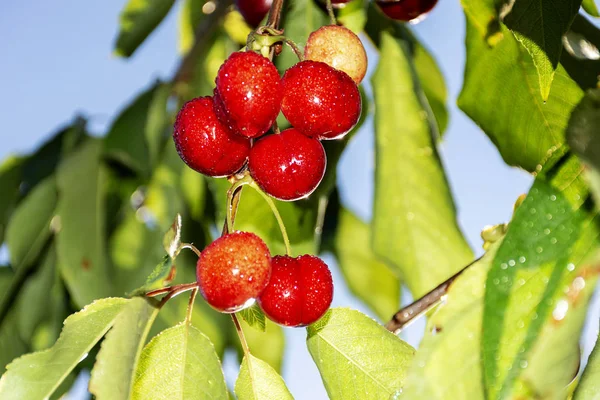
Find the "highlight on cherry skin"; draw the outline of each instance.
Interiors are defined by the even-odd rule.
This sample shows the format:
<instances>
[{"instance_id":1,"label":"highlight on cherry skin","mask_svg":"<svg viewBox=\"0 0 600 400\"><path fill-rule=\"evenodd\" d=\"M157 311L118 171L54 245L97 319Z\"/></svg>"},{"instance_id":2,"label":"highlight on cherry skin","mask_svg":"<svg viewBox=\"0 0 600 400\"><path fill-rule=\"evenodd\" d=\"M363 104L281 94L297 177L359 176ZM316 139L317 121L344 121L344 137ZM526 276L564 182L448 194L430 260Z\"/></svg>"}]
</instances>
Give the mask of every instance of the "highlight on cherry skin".
<instances>
[{"instance_id":1,"label":"highlight on cherry skin","mask_svg":"<svg viewBox=\"0 0 600 400\"><path fill-rule=\"evenodd\" d=\"M260 139L255 143L250 152L248 166L250 174L259 187L269 195L280 200L292 201L307 197L317 188L325 173L326 165L326 153L321 143L317 140L306 136L291 127L278 134L270 135Z\"/></svg>"},{"instance_id":2,"label":"highlight on cherry skin","mask_svg":"<svg viewBox=\"0 0 600 400\"><path fill-rule=\"evenodd\" d=\"M308 136L323 140L332 139L339 139L345 136L358 122L361 114L361 100L360 93L356 84L346 73L335 69L323 62L308 60L297 63L286 71L282 79L283 95L281 110L286 118L295 129Z\"/></svg>"},{"instance_id":3,"label":"highlight on cherry skin","mask_svg":"<svg viewBox=\"0 0 600 400\"><path fill-rule=\"evenodd\" d=\"M220 121L227 126L234 132L248 138L256 138L268 131L275 121L280 111L283 91L280 77L276 67L269 59L253 51L233 52L226 61L221 65L215 81L216 85L214 92L215 102L215 112Z\"/></svg>"},{"instance_id":4,"label":"highlight on cherry skin","mask_svg":"<svg viewBox=\"0 0 600 400\"><path fill-rule=\"evenodd\" d=\"M272 261L272 271L269 283L258 299L258 303L267 317L278 324L293 327L297 327L309 325L320 319L330 307L333 297L333 281L329 268L320 258L310 255L303 255L295 258L288 256L275 256Z\"/></svg>"},{"instance_id":5,"label":"highlight on cherry skin","mask_svg":"<svg viewBox=\"0 0 600 400\"><path fill-rule=\"evenodd\" d=\"M245 163L250 150L250 140L235 134L218 120L213 110L213 99L209 97L200 97L189 101L183 105L177 116L174 126L173 137L177 151L183 161L191 168L207 176L220 177L231 175L240 170Z\"/></svg>"},{"instance_id":6,"label":"highlight on cherry skin","mask_svg":"<svg viewBox=\"0 0 600 400\"><path fill-rule=\"evenodd\" d=\"M202 251L197 263L196 270L197 281L200 292L209 305L218 311L228 313L236 312L252 305L268 284L271 274L271 256L268 248L262 239L253 233L236 231L218 238Z\"/></svg>"}]
</instances>

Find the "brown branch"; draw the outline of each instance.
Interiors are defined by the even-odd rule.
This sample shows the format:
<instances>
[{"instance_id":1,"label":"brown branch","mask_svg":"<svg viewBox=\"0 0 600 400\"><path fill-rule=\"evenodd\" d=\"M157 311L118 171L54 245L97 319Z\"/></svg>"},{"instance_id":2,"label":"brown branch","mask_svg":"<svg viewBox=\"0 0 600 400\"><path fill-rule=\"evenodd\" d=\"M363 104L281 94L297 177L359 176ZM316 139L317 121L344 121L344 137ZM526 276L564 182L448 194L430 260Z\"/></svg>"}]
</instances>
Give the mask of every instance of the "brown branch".
<instances>
[{"instance_id":1,"label":"brown branch","mask_svg":"<svg viewBox=\"0 0 600 400\"><path fill-rule=\"evenodd\" d=\"M454 281L471 266L482 258L478 258L463 268L445 281L440 284L435 288L417 300L397 312L385 326L388 330L397 334L399 333L416 319L423 315L437 305L447 293L449 288Z\"/></svg>"}]
</instances>

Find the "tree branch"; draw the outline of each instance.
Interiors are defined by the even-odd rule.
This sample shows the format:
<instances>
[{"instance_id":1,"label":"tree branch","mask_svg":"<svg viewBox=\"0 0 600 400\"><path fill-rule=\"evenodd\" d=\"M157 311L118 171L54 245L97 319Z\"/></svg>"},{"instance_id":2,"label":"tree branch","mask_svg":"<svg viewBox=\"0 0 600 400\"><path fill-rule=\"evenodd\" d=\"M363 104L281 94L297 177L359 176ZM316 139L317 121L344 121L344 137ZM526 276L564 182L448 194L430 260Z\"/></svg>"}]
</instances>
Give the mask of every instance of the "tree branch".
<instances>
[{"instance_id":1,"label":"tree branch","mask_svg":"<svg viewBox=\"0 0 600 400\"><path fill-rule=\"evenodd\" d=\"M440 302L447 293L450 286L456 279L470 267L482 258L478 258L463 268L445 281L440 284L435 288L417 300L397 312L385 326L390 331L396 334L400 333L405 328L411 324L415 320L430 310Z\"/></svg>"}]
</instances>

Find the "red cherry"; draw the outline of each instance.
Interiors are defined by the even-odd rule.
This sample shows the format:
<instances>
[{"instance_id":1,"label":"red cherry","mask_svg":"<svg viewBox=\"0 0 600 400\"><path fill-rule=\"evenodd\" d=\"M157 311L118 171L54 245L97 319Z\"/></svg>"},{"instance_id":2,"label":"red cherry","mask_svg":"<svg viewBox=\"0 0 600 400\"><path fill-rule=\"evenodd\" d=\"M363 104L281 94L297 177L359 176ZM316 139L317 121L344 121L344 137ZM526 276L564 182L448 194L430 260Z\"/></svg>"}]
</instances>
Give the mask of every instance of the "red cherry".
<instances>
[{"instance_id":1,"label":"red cherry","mask_svg":"<svg viewBox=\"0 0 600 400\"><path fill-rule=\"evenodd\" d=\"M219 238L203 250L197 264L196 271L200 292L209 304L218 311L231 313L238 311L252 304L265 288L269 281L271 272L271 258L269 250L264 242L256 234L245 232L235 232Z\"/></svg>"},{"instance_id":2,"label":"red cherry","mask_svg":"<svg viewBox=\"0 0 600 400\"><path fill-rule=\"evenodd\" d=\"M323 316L331 304L333 297L333 280L328 267L320 258L309 255L304 255L296 258L288 256L275 256L272 260L272 269L271 278L267 287L258 298L258 302L265 314L276 323L287 326L304 326L315 322Z\"/></svg>"},{"instance_id":3,"label":"red cherry","mask_svg":"<svg viewBox=\"0 0 600 400\"><path fill-rule=\"evenodd\" d=\"M307 60L298 63L286 71L282 80L284 94L281 107L283 113L292 126L305 135L321 139L337 139L342 137L346 134L355 126L359 119L361 111L361 100L358 88L354 81L345 73L335 69L325 63Z\"/></svg>"},{"instance_id":4,"label":"red cherry","mask_svg":"<svg viewBox=\"0 0 600 400\"><path fill-rule=\"evenodd\" d=\"M245 164L250 148L250 140L235 134L219 122L214 112L213 98L209 97L200 97L192 100L184 104L177 116L174 126L173 137L177 151L184 162L191 168L203 174L214 177L228 176L236 172Z\"/></svg>"},{"instance_id":5,"label":"red cherry","mask_svg":"<svg viewBox=\"0 0 600 400\"><path fill-rule=\"evenodd\" d=\"M324 176L326 165L326 153L321 143L317 140L306 136L291 128L280 133L267 136L256 142L250 152L249 161L249 172L261 189L273 197L282 200L291 201L306 197L316 189Z\"/></svg>"},{"instance_id":6,"label":"red cherry","mask_svg":"<svg viewBox=\"0 0 600 400\"><path fill-rule=\"evenodd\" d=\"M268 59L252 51L234 53L223 63L218 72L216 80L215 97L215 111L220 120L235 132L245 137L254 138L262 135L271 127L280 112L282 96L282 90L281 79L275 65Z\"/></svg>"},{"instance_id":7,"label":"red cherry","mask_svg":"<svg viewBox=\"0 0 600 400\"><path fill-rule=\"evenodd\" d=\"M412 21L421 19L427 13L433 9L438 0L399 0L401 1L389 2L384 2L378 1L376 3L383 12L389 17L395 20L406 21Z\"/></svg>"},{"instance_id":8,"label":"red cherry","mask_svg":"<svg viewBox=\"0 0 600 400\"><path fill-rule=\"evenodd\" d=\"M235 0L235 4L237 8L248 24L252 27L257 27L262 21L266 16L272 4L273 0Z\"/></svg>"}]
</instances>

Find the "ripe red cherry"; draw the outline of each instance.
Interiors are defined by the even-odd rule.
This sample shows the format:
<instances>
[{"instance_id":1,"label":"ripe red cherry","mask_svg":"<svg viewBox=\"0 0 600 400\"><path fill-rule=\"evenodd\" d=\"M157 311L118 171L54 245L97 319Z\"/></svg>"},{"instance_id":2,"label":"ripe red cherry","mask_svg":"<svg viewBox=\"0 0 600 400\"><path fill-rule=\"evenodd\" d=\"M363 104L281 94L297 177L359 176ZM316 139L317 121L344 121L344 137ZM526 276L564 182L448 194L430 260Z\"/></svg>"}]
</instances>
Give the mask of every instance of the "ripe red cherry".
<instances>
[{"instance_id":1,"label":"ripe red cherry","mask_svg":"<svg viewBox=\"0 0 600 400\"><path fill-rule=\"evenodd\" d=\"M219 238L203 250L197 264L196 270L197 278L201 294L212 307L219 311L229 313L238 311L252 304L265 288L269 281L271 272L271 258L269 250L264 242L256 234L245 232L235 232Z\"/></svg>"},{"instance_id":2,"label":"ripe red cherry","mask_svg":"<svg viewBox=\"0 0 600 400\"><path fill-rule=\"evenodd\" d=\"M435 6L438 0L401 0L394 2L384 2L378 1L376 3L383 12L389 17L395 20L406 21L418 21Z\"/></svg>"},{"instance_id":3,"label":"ripe red cherry","mask_svg":"<svg viewBox=\"0 0 600 400\"><path fill-rule=\"evenodd\" d=\"M272 4L273 0L235 0L235 4L237 8L248 24L252 27L257 27L262 21L266 16Z\"/></svg>"},{"instance_id":4,"label":"ripe red cherry","mask_svg":"<svg viewBox=\"0 0 600 400\"><path fill-rule=\"evenodd\" d=\"M249 138L254 138L262 135L271 127L280 111L282 96L282 90L281 79L275 65L268 59L252 51L233 53L221 66L216 77L215 100L215 111L220 120L236 133Z\"/></svg>"},{"instance_id":5,"label":"ripe red cherry","mask_svg":"<svg viewBox=\"0 0 600 400\"><path fill-rule=\"evenodd\" d=\"M273 257L271 278L267 287L258 298L258 302L266 316L275 322L287 326L304 326L314 323L323 316L331 304L333 297L333 280L328 267L320 258L309 255L305 255L295 258L284 256Z\"/></svg>"},{"instance_id":6,"label":"ripe red cherry","mask_svg":"<svg viewBox=\"0 0 600 400\"><path fill-rule=\"evenodd\" d=\"M321 143L317 140L306 136L291 128L280 133L267 136L256 142L250 152L248 167L251 175L261 189L273 197L282 200L291 201L306 197L316 189L324 176L326 165L326 153Z\"/></svg>"},{"instance_id":7,"label":"ripe red cherry","mask_svg":"<svg viewBox=\"0 0 600 400\"><path fill-rule=\"evenodd\" d=\"M203 174L214 177L228 176L236 172L244 165L250 150L250 140L239 136L230 131L227 127L220 123L214 112L213 99L209 97L200 97L192 100L184 104L177 116L174 127L173 137L177 151L184 162L191 168Z\"/></svg>"},{"instance_id":8,"label":"ripe red cherry","mask_svg":"<svg viewBox=\"0 0 600 400\"><path fill-rule=\"evenodd\" d=\"M294 128L307 136L322 139L337 139L342 137L346 134L355 126L359 119L361 111L361 100L358 88L354 81L345 73L337 70L322 62L306 60L298 63L286 71L282 80L284 94L281 107L284 115Z\"/></svg>"}]
</instances>

